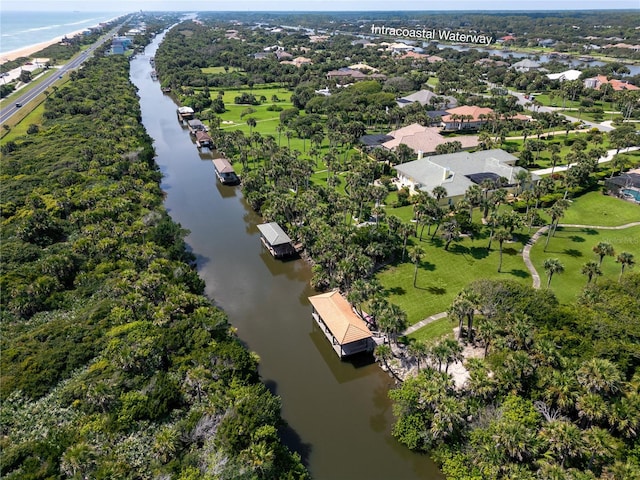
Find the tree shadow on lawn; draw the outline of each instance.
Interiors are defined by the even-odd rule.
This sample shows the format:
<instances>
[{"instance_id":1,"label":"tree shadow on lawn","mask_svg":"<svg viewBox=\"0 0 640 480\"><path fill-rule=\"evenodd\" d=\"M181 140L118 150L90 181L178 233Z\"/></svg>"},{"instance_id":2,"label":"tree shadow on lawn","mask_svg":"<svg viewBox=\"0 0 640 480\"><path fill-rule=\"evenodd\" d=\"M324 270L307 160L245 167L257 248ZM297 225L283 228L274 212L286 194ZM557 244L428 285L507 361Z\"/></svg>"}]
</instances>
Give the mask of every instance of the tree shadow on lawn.
<instances>
[{"instance_id":1,"label":"tree shadow on lawn","mask_svg":"<svg viewBox=\"0 0 640 480\"><path fill-rule=\"evenodd\" d=\"M422 289L426 290L430 293L436 295L443 295L447 293L447 291L445 287L435 285L431 285Z\"/></svg>"},{"instance_id":2,"label":"tree shadow on lawn","mask_svg":"<svg viewBox=\"0 0 640 480\"><path fill-rule=\"evenodd\" d=\"M583 255L584 254L580 251L576 249L566 249L562 252L565 254L574 258L582 257Z\"/></svg>"},{"instance_id":3,"label":"tree shadow on lawn","mask_svg":"<svg viewBox=\"0 0 640 480\"><path fill-rule=\"evenodd\" d=\"M584 237L577 235L572 235L568 237L570 240L576 243L583 243L586 241Z\"/></svg>"},{"instance_id":4,"label":"tree shadow on lawn","mask_svg":"<svg viewBox=\"0 0 640 480\"><path fill-rule=\"evenodd\" d=\"M398 296L406 294L406 290L402 287L398 286L394 287L393 287L385 289L385 294L388 295L398 295Z\"/></svg>"},{"instance_id":5,"label":"tree shadow on lawn","mask_svg":"<svg viewBox=\"0 0 640 480\"><path fill-rule=\"evenodd\" d=\"M529 278L530 276L529 272L521 269L513 269L510 271L504 273L508 273L516 277L521 278Z\"/></svg>"},{"instance_id":6,"label":"tree shadow on lawn","mask_svg":"<svg viewBox=\"0 0 640 480\"><path fill-rule=\"evenodd\" d=\"M422 261L422 259L419 263L419 267L421 270L430 271L435 271L436 267L436 265L427 261Z\"/></svg>"},{"instance_id":7,"label":"tree shadow on lawn","mask_svg":"<svg viewBox=\"0 0 640 480\"><path fill-rule=\"evenodd\" d=\"M517 249L513 247L504 247L503 250L503 254L511 256L518 255L519 253Z\"/></svg>"},{"instance_id":8,"label":"tree shadow on lawn","mask_svg":"<svg viewBox=\"0 0 640 480\"><path fill-rule=\"evenodd\" d=\"M486 258L489 254L489 252L486 247L472 247L468 250L470 254L474 259L479 260Z\"/></svg>"}]
</instances>

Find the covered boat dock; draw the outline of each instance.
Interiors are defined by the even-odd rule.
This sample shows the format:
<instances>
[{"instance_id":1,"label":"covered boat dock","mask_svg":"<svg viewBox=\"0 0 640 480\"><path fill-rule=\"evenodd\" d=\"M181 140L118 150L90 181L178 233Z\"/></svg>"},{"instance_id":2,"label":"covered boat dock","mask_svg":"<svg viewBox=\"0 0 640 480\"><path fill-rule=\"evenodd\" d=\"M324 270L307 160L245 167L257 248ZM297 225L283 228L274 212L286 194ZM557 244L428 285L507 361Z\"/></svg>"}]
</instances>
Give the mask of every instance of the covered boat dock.
<instances>
[{"instance_id":1,"label":"covered boat dock","mask_svg":"<svg viewBox=\"0 0 640 480\"><path fill-rule=\"evenodd\" d=\"M296 252L291 239L275 221L268 223L257 225L257 227L261 234L261 241L269 251L275 258L280 258L295 254Z\"/></svg>"},{"instance_id":2,"label":"covered boat dock","mask_svg":"<svg viewBox=\"0 0 640 480\"><path fill-rule=\"evenodd\" d=\"M312 316L331 344L333 349L340 358L362 352L372 352L376 345L372 333L364 322L353 310L350 304L338 291L334 291L309 297L309 300L313 307Z\"/></svg>"}]
</instances>

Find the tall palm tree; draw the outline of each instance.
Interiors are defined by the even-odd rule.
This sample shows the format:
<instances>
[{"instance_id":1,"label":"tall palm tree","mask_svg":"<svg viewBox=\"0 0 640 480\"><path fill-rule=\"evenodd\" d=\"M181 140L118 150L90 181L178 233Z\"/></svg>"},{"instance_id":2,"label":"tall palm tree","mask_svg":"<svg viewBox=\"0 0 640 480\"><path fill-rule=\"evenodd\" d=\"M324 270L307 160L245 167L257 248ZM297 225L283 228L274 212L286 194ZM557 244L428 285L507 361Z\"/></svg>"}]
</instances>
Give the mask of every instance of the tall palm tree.
<instances>
[{"instance_id":1,"label":"tall palm tree","mask_svg":"<svg viewBox=\"0 0 640 480\"><path fill-rule=\"evenodd\" d=\"M618 281L620 282L626 267L632 268L635 263L634 255L628 252L622 252L617 255L616 262L621 264L621 270Z\"/></svg>"},{"instance_id":2,"label":"tall palm tree","mask_svg":"<svg viewBox=\"0 0 640 480\"><path fill-rule=\"evenodd\" d=\"M593 252L599 256L599 261L598 266L601 266L604 256L614 256L614 248L610 243L605 241L601 241L593 247Z\"/></svg>"},{"instance_id":3,"label":"tall palm tree","mask_svg":"<svg viewBox=\"0 0 640 480\"><path fill-rule=\"evenodd\" d=\"M599 264L593 260L586 263L582 266L581 273L589 278L588 279L587 284L591 283L593 278L602 275L602 271Z\"/></svg>"},{"instance_id":4,"label":"tall palm tree","mask_svg":"<svg viewBox=\"0 0 640 480\"><path fill-rule=\"evenodd\" d=\"M558 273L559 274L564 272L564 266L559 259L555 258L549 258L544 261L543 266L548 276L547 288L551 287L550 286L551 280L554 274Z\"/></svg>"},{"instance_id":5,"label":"tall palm tree","mask_svg":"<svg viewBox=\"0 0 640 480\"><path fill-rule=\"evenodd\" d=\"M444 247L447 252L451 242L452 242L460 238L460 229L456 220L452 220L447 222L443 225L443 231L442 236L445 241L445 247Z\"/></svg>"},{"instance_id":6,"label":"tall palm tree","mask_svg":"<svg viewBox=\"0 0 640 480\"><path fill-rule=\"evenodd\" d=\"M414 264L414 269L413 284L414 288L416 287L417 275L418 271L418 267L424 252L423 248L419 246L415 246L410 252L410 257Z\"/></svg>"},{"instance_id":7,"label":"tall palm tree","mask_svg":"<svg viewBox=\"0 0 640 480\"><path fill-rule=\"evenodd\" d=\"M511 235L507 229L501 227L495 232L494 236L495 240L499 243L499 259L498 272L500 273L501 271L503 255L503 243L511 238Z\"/></svg>"}]
</instances>

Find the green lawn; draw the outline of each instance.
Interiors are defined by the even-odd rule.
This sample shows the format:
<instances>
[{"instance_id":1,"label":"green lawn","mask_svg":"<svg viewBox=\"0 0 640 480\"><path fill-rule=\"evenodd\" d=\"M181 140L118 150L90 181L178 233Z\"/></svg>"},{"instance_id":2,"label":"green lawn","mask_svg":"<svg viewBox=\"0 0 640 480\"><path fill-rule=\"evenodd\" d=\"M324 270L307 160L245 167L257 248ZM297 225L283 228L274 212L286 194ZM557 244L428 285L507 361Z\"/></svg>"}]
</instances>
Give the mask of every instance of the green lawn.
<instances>
[{"instance_id":1,"label":"green lawn","mask_svg":"<svg viewBox=\"0 0 640 480\"><path fill-rule=\"evenodd\" d=\"M458 326L446 317L445 318L439 319L408 335L408 337L416 340L429 342L447 336L453 337L453 328Z\"/></svg>"},{"instance_id":2,"label":"green lawn","mask_svg":"<svg viewBox=\"0 0 640 480\"><path fill-rule=\"evenodd\" d=\"M414 237L413 242L420 245L425 252L418 273L416 287L413 286L414 265L405 257L405 263L387 266L377 274L378 278L388 294L388 300L398 305L407 312L409 325L413 324L433 314L447 310L455 296L472 281L481 278L506 279L531 284L531 278L522 260L521 253L523 246L522 240L504 244L502 273L497 272L499 260L498 245L494 242L491 253L486 250L488 239L484 238L472 240L467 237L458 243L451 244L447 252L437 235L433 241L425 234L421 243ZM527 237L522 238L525 242Z\"/></svg>"},{"instance_id":3,"label":"green lawn","mask_svg":"<svg viewBox=\"0 0 640 480\"><path fill-rule=\"evenodd\" d=\"M613 245L616 254L625 251L633 254L636 262L640 262L640 227L634 227L622 230L602 230L568 227L564 228L560 227L550 241L545 253L544 248L546 238L541 238L531 250L531 259L541 278L541 287L545 288L547 281L547 276L542 265L546 258L558 258L564 266L564 273L555 275L552 279L551 288L561 302L566 303L573 301L587 283L587 277L581 273L582 265L591 260L598 260L598 256L591 250L598 242L607 241ZM604 257L602 265L603 278L617 279L621 269L614 257ZM640 219L640 207L635 206L638 212L636 219Z\"/></svg>"},{"instance_id":4,"label":"green lawn","mask_svg":"<svg viewBox=\"0 0 640 480\"><path fill-rule=\"evenodd\" d=\"M626 224L631 222L640 221L640 206L597 192L589 192L572 201L570 208L564 214L559 223L569 224L615 226Z\"/></svg>"},{"instance_id":5,"label":"green lawn","mask_svg":"<svg viewBox=\"0 0 640 480\"><path fill-rule=\"evenodd\" d=\"M27 113L24 117L9 130L2 129L2 137L0 143L3 144L10 141L14 141L18 138L26 135L29 125L33 124L41 126L44 112L44 102L38 105Z\"/></svg>"},{"instance_id":6,"label":"green lawn","mask_svg":"<svg viewBox=\"0 0 640 480\"><path fill-rule=\"evenodd\" d=\"M417 287L413 287L414 266L407 257L404 262L386 267L376 275L388 294L389 301L397 304L407 312L409 325L413 324L431 315L448 309L454 297L471 282L479 278L508 279L531 285L532 280L523 262L521 252L528 237L525 228L513 243L504 243L502 274L497 272L499 258L498 245L494 243L491 253L486 251L487 238L469 239L451 245L449 251L445 251L438 236L432 241L425 230L422 243L412 237L412 242L421 246L425 252L418 272ZM543 286L547 283L542 264L547 257L559 257L568 270L558 278L556 286L564 286L557 293L561 301L571 301L585 284L587 278L580 274L581 265L595 257L591 250L598 241L609 240L617 251L630 251L640 263L640 227L620 231L608 230L590 230L585 233L578 229L559 229L556 235L550 242L548 252L543 252L545 238L541 238L532 249L532 260L541 275ZM590 192L572 201L560 223L615 226L640 220L640 206L596 192ZM412 216L412 206L396 208L390 207L396 197L392 192L387 198L387 214L398 216L408 223ZM619 271L619 265L609 258L602 264L606 275L615 276ZM474 217L475 222L479 221L477 208ZM551 286L556 285L555 278Z\"/></svg>"},{"instance_id":7,"label":"green lawn","mask_svg":"<svg viewBox=\"0 0 640 480\"><path fill-rule=\"evenodd\" d=\"M243 70L239 68L235 67L227 67L226 71L224 66L218 66L216 67L211 67L201 68L201 71L206 74L219 74L237 72L243 72Z\"/></svg>"}]
</instances>

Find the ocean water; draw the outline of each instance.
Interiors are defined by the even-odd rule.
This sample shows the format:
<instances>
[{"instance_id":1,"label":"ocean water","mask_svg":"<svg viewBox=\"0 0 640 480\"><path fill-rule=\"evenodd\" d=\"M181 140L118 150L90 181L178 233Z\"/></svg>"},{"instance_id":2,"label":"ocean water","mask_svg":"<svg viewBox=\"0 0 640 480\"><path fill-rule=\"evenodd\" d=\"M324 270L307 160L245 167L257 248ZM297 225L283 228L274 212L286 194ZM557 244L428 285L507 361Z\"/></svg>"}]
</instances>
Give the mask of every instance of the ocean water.
<instances>
[{"instance_id":1,"label":"ocean water","mask_svg":"<svg viewBox=\"0 0 640 480\"><path fill-rule=\"evenodd\" d=\"M16 11L0 11L0 54L12 51L43 42L86 28L94 26L102 22L112 19L120 15L113 12L84 12L76 11L62 12L26 11L22 12Z\"/></svg>"}]
</instances>

